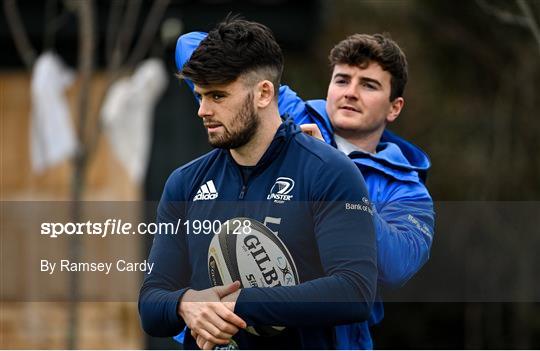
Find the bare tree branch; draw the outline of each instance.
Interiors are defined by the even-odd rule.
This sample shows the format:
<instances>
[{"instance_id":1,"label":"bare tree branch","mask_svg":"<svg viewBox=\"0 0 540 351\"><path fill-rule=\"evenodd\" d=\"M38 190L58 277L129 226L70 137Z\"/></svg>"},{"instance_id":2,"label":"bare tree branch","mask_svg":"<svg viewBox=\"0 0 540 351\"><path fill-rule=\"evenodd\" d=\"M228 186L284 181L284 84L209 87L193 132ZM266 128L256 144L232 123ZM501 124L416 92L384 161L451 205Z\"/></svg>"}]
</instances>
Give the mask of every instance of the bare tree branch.
<instances>
[{"instance_id":1,"label":"bare tree branch","mask_svg":"<svg viewBox=\"0 0 540 351\"><path fill-rule=\"evenodd\" d=\"M116 40L118 33L118 31L121 13L124 6L125 2L124 0L114 0L110 2L110 10L108 19L105 50L106 50L105 56L108 64L112 61L112 57Z\"/></svg>"},{"instance_id":2,"label":"bare tree branch","mask_svg":"<svg viewBox=\"0 0 540 351\"><path fill-rule=\"evenodd\" d=\"M55 40L54 39L54 34L53 25L56 14L57 0L47 0L45 7L45 16L43 36L43 46L46 51L54 47Z\"/></svg>"},{"instance_id":3,"label":"bare tree branch","mask_svg":"<svg viewBox=\"0 0 540 351\"><path fill-rule=\"evenodd\" d=\"M540 30L538 24L535 20L533 13L527 1L523 0L516 0L518 5L523 13L524 17L526 20L527 25L531 31L538 45L538 49L540 50Z\"/></svg>"},{"instance_id":4,"label":"bare tree branch","mask_svg":"<svg viewBox=\"0 0 540 351\"><path fill-rule=\"evenodd\" d=\"M164 14L171 0L155 0L153 6L145 22L140 38L129 59L126 66L130 67L134 66L137 62L141 60L148 51L158 29Z\"/></svg>"},{"instance_id":5,"label":"bare tree branch","mask_svg":"<svg viewBox=\"0 0 540 351\"><path fill-rule=\"evenodd\" d=\"M60 14L56 14L56 9L58 0L48 0L46 5L45 24L43 42L43 46L46 50L54 48L56 40L55 39L55 34L66 21L69 17L73 11L71 10L67 10L64 8Z\"/></svg>"},{"instance_id":6,"label":"bare tree branch","mask_svg":"<svg viewBox=\"0 0 540 351\"><path fill-rule=\"evenodd\" d=\"M106 83L106 87L99 101L99 106L102 106L110 87L114 81L123 74L124 74L126 70L130 69L142 59L147 52L153 40L161 22L163 16L171 0L156 0L145 22L141 35L136 43L134 51L130 56L127 63L123 68L118 62L118 66L113 70L112 65L109 71L109 75ZM97 123L87 144L87 155L93 155L93 152L97 147L103 128L103 124L100 116L96 116Z\"/></svg>"},{"instance_id":7,"label":"bare tree branch","mask_svg":"<svg viewBox=\"0 0 540 351\"><path fill-rule=\"evenodd\" d=\"M75 156L74 161L72 184L72 216L75 221L80 220L82 195L84 191L85 177L86 170L88 163L88 150L85 143L86 135L87 118L89 110L89 101L91 82L94 66L94 57L95 47L94 0L70 0L69 5L75 9L79 18L79 59L78 70L80 74L81 86L78 96L78 126L77 130L80 144L80 148ZM68 349L76 349L78 322L79 276L73 275L70 280L70 293L68 343ZM69 246L70 256L73 260L78 260L81 254L82 249L78 241L71 241Z\"/></svg>"},{"instance_id":8,"label":"bare tree branch","mask_svg":"<svg viewBox=\"0 0 540 351\"><path fill-rule=\"evenodd\" d=\"M485 0L475 0L479 7L489 14L497 18L501 22L515 25L524 26L524 27L528 26L526 18L522 16L517 15L505 10L500 9L492 5Z\"/></svg>"},{"instance_id":9,"label":"bare tree branch","mask_svg":"<svg viewBox=\"0 0 540 351\"><path fill-rule=\"evenodd\" d=\"M78 103L79 120L78 131L79 140L84 144L89 102L91 80L94 67L95 41L94 24L94 0L85 0L83 1L77 1L78 6L77 11L80 19L79 42L79 61L78 68L81 78L81 90Z\"/></svg>"},{"instance_id":10,"label":"bare tree branch","mask_svg":"<svg viewBox=\"0 0 540 351\"><path fill-rule=\"evenodd\" d=\"M30 71L36 59L36 52L32 46L25 29L24 29L15 0L4 0L4 9L9 28L13 36L16 48L24 63Z\"/></svg>"},{"instance_id":11,"label":"bare tree branch","mask_svg":"<svg viewBox=\"0 0 540 351\"><path fill-rule=\"evenodd\" d=\"M134 34L137 20L141 5L141 0L130 0L121 26L122 30L119 34L117 40L108 69L109 72L114 72L121 66L122 62L128 51Z\"/></svg>"}]
</instances>

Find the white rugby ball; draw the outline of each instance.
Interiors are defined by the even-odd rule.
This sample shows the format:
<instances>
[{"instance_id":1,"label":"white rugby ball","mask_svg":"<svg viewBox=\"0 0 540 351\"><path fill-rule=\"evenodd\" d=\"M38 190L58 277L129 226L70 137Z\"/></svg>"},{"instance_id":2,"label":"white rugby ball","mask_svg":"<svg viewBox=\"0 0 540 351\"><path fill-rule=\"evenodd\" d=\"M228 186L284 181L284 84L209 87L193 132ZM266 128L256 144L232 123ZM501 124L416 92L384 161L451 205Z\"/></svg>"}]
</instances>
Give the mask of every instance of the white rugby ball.
<instances>
[{"instance_id":1,"label":"white rugby ball","mask_svg":"<svg viewBox=\"0 0 540 351\"><path fill-rule=\"evenodd\" d=\"M210 280L213 286L229 284L237 280L241 283L242 288L258 287L291 286L299 283L298 273L293 259L284 243L271 231L264 224L249 218L240 217L231 219L221 225L221 230L211 240L208 253L208 267ZM248 326L247 331L255 335L268 336L275 335L282 331L285 327L275 326L260 326L254 327Z\"/></svg>"}]
</instances>

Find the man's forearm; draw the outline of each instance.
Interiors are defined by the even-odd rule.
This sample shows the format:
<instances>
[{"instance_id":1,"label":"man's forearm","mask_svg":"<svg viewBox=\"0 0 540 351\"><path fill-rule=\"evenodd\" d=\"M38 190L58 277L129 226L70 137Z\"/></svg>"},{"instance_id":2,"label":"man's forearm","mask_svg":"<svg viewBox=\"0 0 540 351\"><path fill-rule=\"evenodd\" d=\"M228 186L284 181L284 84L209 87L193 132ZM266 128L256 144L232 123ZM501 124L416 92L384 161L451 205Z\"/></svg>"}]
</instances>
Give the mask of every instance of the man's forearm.
<instances>
[{"instance_id":1,"label":"man's forearm","mask_svg":"<svg viewBox=\"0 0 540 351\"><path fill-rule=\"evenodd\" d=\"M146 287L142 287L138 306L143 328L148 334L157 337L175 336L186 326L184 322L177 313L178 303L187 289L183 289L176 291L169 291L162 289Z\"/></svg>"},{"instance_id":2,"label":"man's forearm","mask_svg":"<svg viewBox=\"0 0 540 351\"><path fill-rule=\"evenodd\" d=\"M242 290L236 304L235 312L250 325L279 325L297 327L326 324L333 325L363 321L368 319L375 292L369 288L369 284L363 284L356 286L344 277L331 276L313 280L296 286L264 288L251 288Z\"/></svg>"},{"instance_id":3,"label":"man's forearm","mask_svg":"<svg viewBox=\"0 0 540 351\"><path fill-rule=\"evenodd\" d=\"M379 282L388 287L396 287L405 284L425 263L428 259L433 237L433 217L432 202L426 200L420 204L419 200L413 203L400 203L388 204L391 208L384 209L381 213L374 216L377 235L378 267L379 271Z\"/></svg>"}]
</instances>

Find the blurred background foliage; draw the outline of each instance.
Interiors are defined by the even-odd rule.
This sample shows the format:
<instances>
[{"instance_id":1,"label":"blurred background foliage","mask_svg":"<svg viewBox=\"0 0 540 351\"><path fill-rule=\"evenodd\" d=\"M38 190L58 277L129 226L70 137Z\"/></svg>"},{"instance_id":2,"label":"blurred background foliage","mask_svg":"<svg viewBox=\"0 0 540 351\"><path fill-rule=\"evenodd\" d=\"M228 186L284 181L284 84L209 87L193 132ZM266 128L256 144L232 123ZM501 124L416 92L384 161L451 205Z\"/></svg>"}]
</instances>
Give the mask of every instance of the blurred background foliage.
<instances>
[{"instance_id":1,"label":"blurred background foliage","mask_svg":"<svg viewBox=\"0 0 540 351\"><path fill-rule=\"evenodd\" d=\"M438 203L456 201L537 201L540 197L540 97L540 0L439 0L331 0L309 1L266 0L238 1L178 1L170 1L164 19L180 19L184 31L207 30L231 11L242 14L248 19L262 22L272 28L285 53L286 65L283 80L306 99L324 98L330 74L327 61L328 52L338 41L353 33L389 32L405 51L409 64L409 81L405 94L406 105L402 115L390 128L421 147L430 155L433 165L428 178L430 192ZM540 348L540 306L538 302L439 302L386 303L386 318L375 330L375 348L504 348ZM158 200L165 180L173 169L208 150L203 129L196 116L195 102L186 87L174 79L173 43L157 36L148 55L165 59L172 81L155 111L154 138L144 190L145 200ZM47 38L45 2L20 1L18 5L31 41L39 51L47 47L54 48L73 67L77 61L77 20L72 16L63 16L54 35ZM430 277L451 274L455 257L449 258L448 245L458 242L466 248L468 236L476 234L472 230L454 233L447 227L436 231L432 258L428 265L407 287L429 283ZM94 60L98 71L105 66L105 41L109 1L97 1L95 19L98 42ZM0 24L3 54L0 58L0 68L5 71L23 70L23 64L15 48L6 23ZM142 1L141 15L150 8L151 1ZM59 13L67 1L52 1ZM136 35L141 33L142 17L136 24ZM173 345L154 342L148 346L169 347ZM523 264L536 264L537 259ZM472 214L467 221L475 222Z\"/></svg>"}]
</instances>

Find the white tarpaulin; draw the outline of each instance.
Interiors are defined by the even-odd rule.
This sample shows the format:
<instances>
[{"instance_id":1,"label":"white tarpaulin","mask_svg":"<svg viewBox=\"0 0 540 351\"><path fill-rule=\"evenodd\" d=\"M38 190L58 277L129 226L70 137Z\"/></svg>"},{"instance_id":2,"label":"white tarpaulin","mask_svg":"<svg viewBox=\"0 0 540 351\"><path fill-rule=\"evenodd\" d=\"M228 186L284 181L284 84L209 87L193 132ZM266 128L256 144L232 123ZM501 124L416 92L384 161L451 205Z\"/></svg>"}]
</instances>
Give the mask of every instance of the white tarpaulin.
<instances>
[{"instance_id":1,"label":"white tarpaulin","mask_svg":"<svg viewBox=\"0 0 540 351\"><path fill-rule=\"evenodd\" d=\"M141 63L131 77L119 79L110 87L101 111L101 115L109 141L117 158L121 161L131 177L138 183L142 181L146 170L151 144L151 138L152 118L155 106L166 87L168 80L163 61L156 59L150 59Z\"/></svg>"},{"instance_id":2,"label":"white tarpaulin","mask_svg":"<svg viewBox=\"0 0 540 351\"><path fill-rule=\"evenodd\" d=\"M74 77L73 72L67 68L56 54L47 51L37 59L33 70L31 82L31 107L30 138L31 162L33 171L40 172L63 161L75 153L77 144L65 91L72 84Z\"/></svg>"}]
</instances>

